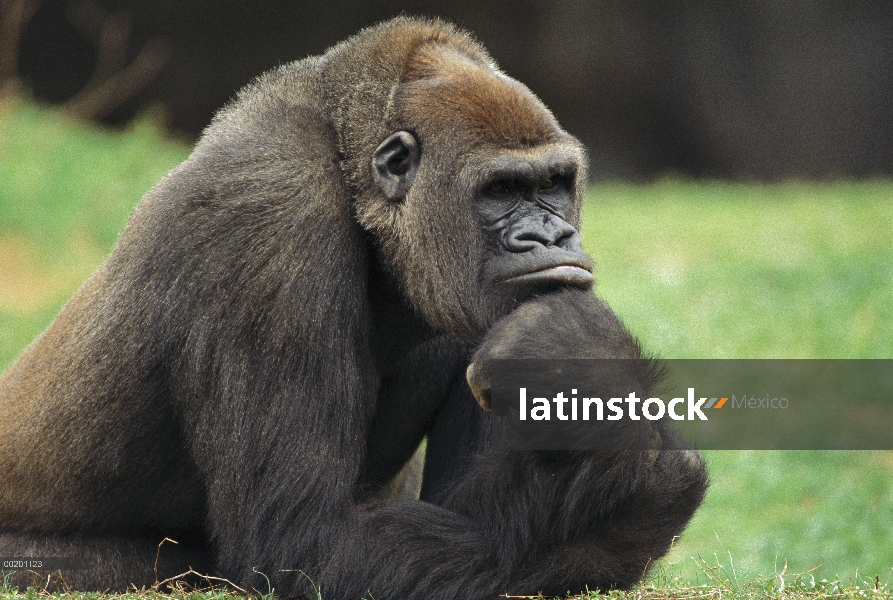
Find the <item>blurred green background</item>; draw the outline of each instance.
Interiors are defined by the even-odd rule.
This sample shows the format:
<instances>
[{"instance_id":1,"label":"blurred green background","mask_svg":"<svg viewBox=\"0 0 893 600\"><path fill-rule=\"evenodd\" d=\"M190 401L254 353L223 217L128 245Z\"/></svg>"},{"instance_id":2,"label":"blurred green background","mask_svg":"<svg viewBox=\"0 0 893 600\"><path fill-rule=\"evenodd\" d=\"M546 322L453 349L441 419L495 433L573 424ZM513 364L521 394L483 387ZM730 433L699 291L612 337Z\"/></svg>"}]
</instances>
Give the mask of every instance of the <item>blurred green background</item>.
<instances>
[{"instance_id":1,"label":"blurred green background","mask_svg":"<svg viewBox=\"0 0 893 600\"><path fill-rule=\"evenodd\" d=\"M751 184L666 179L650 185L595 184L587 194L583 237L598 266L598 291L641 340L646 349L667 358L893 358L893 181ZM0 371L50 322L63 303L106 257L137 200L165 173L189 154L188 145L163 139L151 115L138 119L124 134L70 122L50 111L10 97L0 100ZM704 581L706 563L744 580L781 571L802 572L812 569L817 579L838 577L845 581L878 575L883 584L893 582L893 452L832 452L706 451L712 484L705 503L658 573L688 582Z\"/></svg>"}]
</instances>

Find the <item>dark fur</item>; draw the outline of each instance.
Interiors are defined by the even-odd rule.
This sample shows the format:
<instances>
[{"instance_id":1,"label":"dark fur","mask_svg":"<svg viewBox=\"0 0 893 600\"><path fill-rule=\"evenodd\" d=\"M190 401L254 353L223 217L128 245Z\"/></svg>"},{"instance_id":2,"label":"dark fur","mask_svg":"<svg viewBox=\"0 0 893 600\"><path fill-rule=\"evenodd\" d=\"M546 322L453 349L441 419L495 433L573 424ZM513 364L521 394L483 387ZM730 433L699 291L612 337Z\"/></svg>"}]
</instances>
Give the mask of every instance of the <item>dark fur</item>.
<instances>
[{"instance_id":1,"label":"dark fur","mask_svg":"<svg viewBox=\"0 0 893 600\"><path fill-rule=\"evenodd\" d=\"M119 589L153 583L156 546L166 536L181 542L162 546L160 578L194 567L218 573L245 587L267 588L253 568L269 576L277 592L290 596L313 593L303 572L321 587L323 598L476 598L631 586L666 549L701 501L705 483L703 465L694 453L664 451L655 459L574 454L557 461L534 453L501 454L487 448L489 415L476 406L465 380L470 348L524 297L483 279L489 248L473 205L488 159L504 155L514 167L546 163L555 154L574 157L573 206L563 218L577 227L585 166L582 150L524 86L498 73L483 50L466 35L443 23L398 19L363 32L322 56L294 63L263 76L217 117L190 158L158 183L139 204L110 258L0 380L0 556L85 556L92 569L63 573L66 585L81 589ZM563 353L618 340L622 353L638 352L614 316L582 290L543 296L554 315L546 324L516 317L516 329L556 327L554 340L575 329L596 337L570 337ZM420 140L423 158L409 195L399 203L384 197L373 180L368 160L379 143L395 130L409 130ZM401 468L426 434L429 440L422 500L372 500ZM682 444L667 436L664 449ZM581 317L593 326L575 328Z\"/></svg>"}]
</instances>

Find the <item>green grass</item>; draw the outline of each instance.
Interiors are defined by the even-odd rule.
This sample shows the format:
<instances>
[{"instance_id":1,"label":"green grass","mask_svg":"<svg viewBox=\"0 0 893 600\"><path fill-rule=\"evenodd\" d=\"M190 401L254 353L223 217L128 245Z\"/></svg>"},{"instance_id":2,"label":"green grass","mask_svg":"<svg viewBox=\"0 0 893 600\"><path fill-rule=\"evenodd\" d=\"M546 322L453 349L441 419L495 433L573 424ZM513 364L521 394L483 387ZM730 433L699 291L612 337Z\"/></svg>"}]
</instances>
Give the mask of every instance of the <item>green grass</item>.
<instances>
[{"instance_id":1,"label":"green grass","mask_svg":"<svg viewBox=\"0 0 893 600\"><path fill-rule=\"evenodd\" d=\"M583 232L588 251L598 260L599 291L649 350L669 358L893 358L893 181L753 185L668 180L652 185L603 185L593 187L586 200ZM893 452L747 452L705 451L713 483L702 508L651 581L663 591L643 588L627 596L678 597L765 595L776 597L888 597L893 580ZM189 147L161 139L151 119L143 119L123 135L71 123L44 109L8 100L0 103L0 370L4 367L48 324L66 298L103 261L136 201L157 179L188 155ZM775 572L811 573L780 587ZM887 593L866 592L866 582L878 576ZM707 586L676 591L681 581ZM806 583L810 579L842 582L838 586Z\"/></svg>"},{"instance_id":2,"label":"green grass","mask_svg":"<svg viewBox=\"0 0 893 600\"><path fill-rule=\"evenodd\" d=\"M596 590L574 597L574 600L752 600L756 598L780 600L893 600L893 591L876 579L864 578L853 581L846 581L819 579L808 573L799 574L782 571L770 577L743 582L736 579L735 574L705 564L704 571L710 582L696 585L681 585L676 581L663 581L660 587L649 583L626 592L614 590L607 592ZM183 588L167 593L161 593L154 589L134 590L128 593L111 595L77 592L46 594L30 588L21 592L11 589L0 582L0 600L33 600L57 598L67 600L101 600L113 598L120 600L240 600L245 597L245 593L216 586L201 590ZM275 589L264 592L255 590L251 595L260 600L276 600ZM317 590L317 600L322 600L325 596ZM539 600L542 596L529 597ZM509 598L524 598L513 595Z\"/></svg>"},{"instance_id":3,"label":"green grass","mask_svg":"<svg viewBox=\"0 0 893 600\"><path fill-rule=\"evenodd\" d=\"M599 291L650 350L671 358L893 358L893 192L893 182L786 183L773 186L667 181L651 186L602 186L590 190L584 214L584 235L589 253L600 263Z\"/></svg>"},{"instance_id":4,"label":"green grass","mask_svg":"<svg viewBox=\"0 0 893 600\"><path fill-rule=\"evenodd\" d=\"M151 118L139 119L124 135L72 123L56 113L8 98L0 98L0 370L4 369L18 354L50 321L71 294L106 257L137 201L157 180L189 154L189 148L182 144L162 140Z\"/></svg>"}]
</instances>

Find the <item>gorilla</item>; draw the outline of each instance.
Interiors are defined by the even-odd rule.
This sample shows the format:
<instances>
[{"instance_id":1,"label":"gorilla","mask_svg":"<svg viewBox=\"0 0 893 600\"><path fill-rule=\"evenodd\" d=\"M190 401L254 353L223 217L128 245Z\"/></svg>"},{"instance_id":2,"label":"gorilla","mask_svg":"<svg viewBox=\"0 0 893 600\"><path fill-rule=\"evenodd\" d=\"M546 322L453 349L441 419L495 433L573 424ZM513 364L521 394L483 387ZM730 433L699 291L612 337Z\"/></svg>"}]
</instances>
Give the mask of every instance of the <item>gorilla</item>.
<instances>
[{"instance_id":1,"label":"gorilla","mask_svg":"<svg viewBox=\"0 0 893 600\"><path fill-rule=\"evenodd\" d=\"M643 424L657 444L649 451L548 452L499 450L490 442L492 415L479 407L471 390L487 405L489 362L498 357L639 357L639 348L615 315L593 296L592 261L582 252L578 223L587 167L584 150L526 87L503 74L471 36L443 22L400 17L363 31L320 56L285 65L260 77L217 115L188 159L162 179L140 202L109 258L0 379L0 557L77 557L88 568L39 573L50 589L120 590L147 585L190 569L219 575L247 589L266 589L265 575L280 595L328 598L476 598L628 587L637 583L680 533L703 498L707 477L701 458L659 422ZM385 497L385 490L427 436L427 452L420 498ZM17 571L12 583L28 585L32 573Z\"/></svg>"}]
</instances>

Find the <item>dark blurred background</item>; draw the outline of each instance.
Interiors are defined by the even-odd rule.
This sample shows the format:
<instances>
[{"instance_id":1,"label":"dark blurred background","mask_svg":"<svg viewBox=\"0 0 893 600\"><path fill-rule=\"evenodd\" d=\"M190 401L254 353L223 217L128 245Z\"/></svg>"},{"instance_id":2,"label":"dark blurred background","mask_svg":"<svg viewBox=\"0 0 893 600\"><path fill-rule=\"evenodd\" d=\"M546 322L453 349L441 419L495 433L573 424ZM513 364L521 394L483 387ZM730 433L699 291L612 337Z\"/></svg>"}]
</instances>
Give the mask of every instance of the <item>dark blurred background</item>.
<instances>
[{"instance_id":1,"label":"dark blurred background","mask_svg":"<svg viewBox=\"0 0 893 600\"><path fill-rule=\"evenodd\" d=\"M313 2L262 0L0 0L0 79L16 78L38 99L60 104L71 114L123 125L139 111L155 106L172 134L195 136L242 85L272 66L321 52L365 26L401 13L443 16L473 32L507 73L527 84L552 109L561 123L589 147L594 179L648 179L664 173L746 179L815 178L893 174L893 3L882 1L755 0L674 2L626 0L604 2L529 0L497 0L480 5L444 0L429 0L413 3L347 0Z\"/></svg>"}]
</instances>

